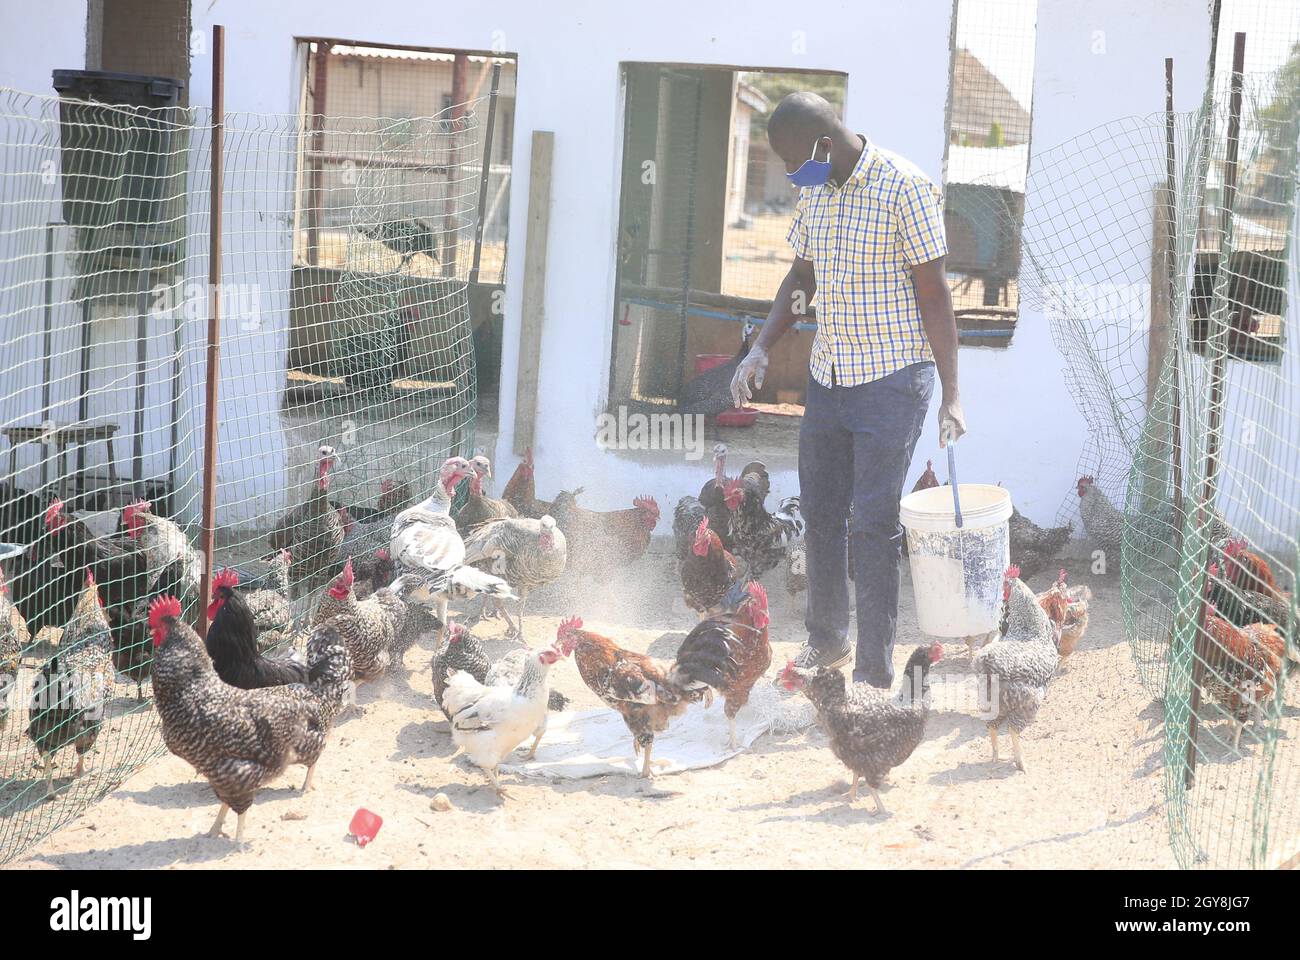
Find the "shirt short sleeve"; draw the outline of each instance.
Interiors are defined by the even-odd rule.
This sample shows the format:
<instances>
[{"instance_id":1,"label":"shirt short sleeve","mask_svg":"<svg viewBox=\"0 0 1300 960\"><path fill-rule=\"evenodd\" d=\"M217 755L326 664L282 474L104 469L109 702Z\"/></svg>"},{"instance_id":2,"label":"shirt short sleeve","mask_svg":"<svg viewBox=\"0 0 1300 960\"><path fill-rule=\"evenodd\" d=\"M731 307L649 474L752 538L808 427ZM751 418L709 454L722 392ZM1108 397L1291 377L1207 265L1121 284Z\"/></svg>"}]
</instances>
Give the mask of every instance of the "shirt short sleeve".
<instances>
[{"instance_id":1,"label":"shirt short sleeve","mask_svg":"<svg viewBox=\"0 0 1300 960\"><path fill-rule=\"evenodd\" d=\"M787 241L798 259L810 259L810 245L807 220L806 199L801 190L800 198L797 204L792 222L787 235Z\"/></svg>"},{"instance_id":2,"label":"shirt short sleeve","mask_svg":"<svg viewBox=\"0 0 1300 960\"><path fill-rule=\"evenodd\" d=\"M946 255L947 248L941 192L933 183L920 177L908 181L902 188L899 205L899 236L904 258L910 267L935 260Z\"/></svg>"}]
</instances>

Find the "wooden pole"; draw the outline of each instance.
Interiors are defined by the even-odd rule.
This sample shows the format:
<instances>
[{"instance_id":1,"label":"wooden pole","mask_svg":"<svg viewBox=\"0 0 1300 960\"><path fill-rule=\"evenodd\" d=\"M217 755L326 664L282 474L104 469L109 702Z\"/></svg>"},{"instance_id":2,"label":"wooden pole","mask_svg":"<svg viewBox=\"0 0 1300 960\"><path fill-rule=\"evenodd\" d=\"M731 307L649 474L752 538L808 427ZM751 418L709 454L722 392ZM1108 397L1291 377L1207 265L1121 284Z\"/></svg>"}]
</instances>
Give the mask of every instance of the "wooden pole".
<instances>
[{"instance_id":1,"label":"wooden pole","mask_svg":"<svg viewBox=\"0 0 1300 960\"><path fill-rule=\"evenodd\" d=\"M468 59L464 53L457 53L454 58L452 80L450 116L450 137L447 155L446 193L449 198L459 177L461 157L459 141L464 129L459 121L465 116L465 102L467 87ZM448 199L444 199L444 223L446 228L442 232L443 243L441 251L442 275L446 277L456 277L458 254L458 232L459 220L454 211L454 204Z\"/></svg>"},{"instance_id":2,"label":"wooden pole","mask_svg":"<svg viewBox=\"0 0 1300 960\"><path fill-rule=\"evenodd\" d=\"M313 266L319 266L319 230L323 200L323 161L319 158L324 154L325 116L327 92L327 69L330 47L329 41L317 41L312 63L313 75L312 115L310 119L312 132L312 149L316 157L311 164L309 179L309 200L306 212L307 230L307 260Z\"/></svg>"},{"instance_id":3,"label":"wooden pole","mask_svg":"<svg viewBox=\"0 0 1300 960\"><path fill-rule=\"evenodd\" d=\"M472 263L469 279L470 284L478 282L479 278L482 243L485 225L485 217L497 103L501 67L501 63L496 63L492 68L486 129L484 134L476 229Z\"/></svg>"},{"instance_id":4,"label":"wooden pole","mask_svg":"<svg viewBox=\"0 0 1300 960\"><path fill-rule=\"evenodd\" d=\"M1215 301L1219 308L1211 311L1213 355L1208 413L1205 476L1197 517L1197 530L1206 528L1216 495L1222 414L1225 388L1227 348L1227 305L1216 296ZM1231 225L1236 192L1246 33L1235 33L1222 199L1220 209L1221 237L1219 266L1215 286L1227 290L1230 253L1226 248ZM1201 685L1204 679L1204 658L1196 655L1197 640L1205 635L1208 603L1204 593L1198 600L1198 613L1193 641L1193 672L1186 758L1185 783L1189 788L1195 776L1198 730L1198 713L1201 703ZM1207 544L1201 570L1209 565L1212 544Z\"/></svg>"},{"instance_id":5,"label":"wooden pole","mask_svg":"<svg viewBox=\"0 0 1300 960\"><path fill-rule=\"evenodd\" d=\"M1173 86L1173 58L1165 58L1166 121L1166 195L1168 203L1168 221L1165 255L1167 287L1168 317L1172 326L1177 288L1176 272L1177 266L1178 205L1176 199L1176 152ZM1180 555L1185 515L1183 492L1183 460L1181 426L1181 352L1178 348L1181 339L1171 329L1171 341L1174 345L1174 361L1172 366L1171 409L1172 474L1175 530L1174 539L1176 551Z\"/></svg>"},{"instance_id":6,"label":"wooden pole","mask_svg":"<svg viewBox=\"0 0 1300 960\"><path fill-rule=\"evenodd\" d=\"M519 349L516 378L517 382L513 450L516 455L523 456L525 450L533 445L537 407L538 373L544 316L545 281L547 258L554 135L551 131L533 131L529 181L529 195L525 242L525 257Z\"/></svg>"},{"instance_id":7,"label":"wooden pole","mask_svg":"<svg viewBox=\"0 0 1300 960\"><path fill-rule=\"evenodd\" d=\"M212 105L209 237L208 322L206 360L206 378L201 543L203 561L198 608L198 634L205 637L207 626L207 608L213 564L215 529L218 387L220 371L221 243L223 181L224 115L224 27L216 24L213 28L212 61Z\"/></svg>"}]
</instances>

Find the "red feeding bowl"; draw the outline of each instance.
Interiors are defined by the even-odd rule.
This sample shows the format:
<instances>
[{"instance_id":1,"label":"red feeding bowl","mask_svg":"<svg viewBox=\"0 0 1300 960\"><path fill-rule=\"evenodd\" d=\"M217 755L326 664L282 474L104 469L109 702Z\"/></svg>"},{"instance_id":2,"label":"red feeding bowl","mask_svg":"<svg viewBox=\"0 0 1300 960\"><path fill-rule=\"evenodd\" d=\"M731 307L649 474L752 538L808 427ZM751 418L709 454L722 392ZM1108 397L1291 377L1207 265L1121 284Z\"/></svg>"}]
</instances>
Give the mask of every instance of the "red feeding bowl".
<instances>
[{"instance_id":1,"label":"red feeding bowl","mask_svg":"<svg viewBox=\"0 0 1300 960\"><path fill-rule=\"evenodd\" d=\"M716 416L716 425L724 427L750 427L754 425L760 413L758 409L751 407L742 407L725 411Z\"/></svg>"},{"instance_id":2,"label":"red feeding bowl","mask_svg":"<svg viewBox=\"0 0 1300 960\"><path fill-rule=\"evenodd\" d=\"M725 354L701 354L695 356L694 368L694 372L698 375L720 366L733 359L733 355Z\"/></svg>"},{"instance_id":3,"label":"red feeding bowl","mask_svg":"<svg viewBox=\"0 0 1300 960\"><path fill-rule=\"evenodd\" d=\"M355 814L349 826L349 833L353 835L358 846L363 847L373 840L383 822L380 816L364 808L359 808Z\"/></svg>"}]
</instances>

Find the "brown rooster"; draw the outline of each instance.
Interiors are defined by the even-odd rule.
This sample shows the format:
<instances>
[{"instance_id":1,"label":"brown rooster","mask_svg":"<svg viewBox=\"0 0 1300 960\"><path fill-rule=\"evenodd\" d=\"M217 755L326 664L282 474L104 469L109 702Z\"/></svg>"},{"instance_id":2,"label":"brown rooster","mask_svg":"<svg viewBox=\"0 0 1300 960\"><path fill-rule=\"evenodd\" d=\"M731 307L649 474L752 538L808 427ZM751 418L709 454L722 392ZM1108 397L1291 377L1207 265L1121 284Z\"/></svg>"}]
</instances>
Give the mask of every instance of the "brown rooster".
<instances>
[{"instance_id":1,"label":"brown rooster","mask_svg":"<svg viewBox=\"0 0 1300 960\"><path fill-rule=\"evenodd\" d=\"M653 777L651 757L655 733L665 731L671 718L684 712L690 703L705 698L708 689L686 690L669 679L672 665L646 655L623 649L607 637L582 629L582 619L575 617L563 620L558 629L556 646L564 657L572 653L583 681L606 705L620 713L632 736L634 751L643 757L641 778Z\"/></svg>"},{"instance_id":2,"label":"brown rooster","mask_svg":"<svg viewBox=\"0 0 1300 960\"><path fill-rule=\"evenodd\" d=\"M509 504L523 517L538 518L551 512L552 504L536 499L535 488L533 455L531 447L526 449L524 457L512 475L502 493L502 499Z\"/></svg>"},{"instance_id":3,"label":"brown rooster","mask_svg":"<svg viewBox=\"0 0 1300 960\"><path fill-rule=\"evenodd\" d=\"M1263 704L1273 696L1286 656L1285 636L1274 624L1257 623L1238 628L1219 616L1213 604L1207 604L1204 629L1197 632L1195 655L1202 660L1205 669L1202 685L1207 694L1224 706L1235 724L1233 749L1238 750L1243 724L1254 714L1257 723L1261 720Z\"/></svg>"},{"instance_id":4,"label":"brown rooster","mask_svg":"<svg viewBox=\"0 0 1300 960\"><path fill-rule=\"evenodd\" d=\"M739 567L734 556L725 549L719 536L710 526L708 516L702 516L697 525L690 550L679 562L679 572L686 604L705 618L713 614L737 578Z\"/></svg>"},{"instance_id":5,"label":"brown rooster","mask_svg":"<svg viewBox=\"0 0 1300 960\"><path fill-rule=\"evenodd\" d=\"M1037 595L1040 606L1061 632L1057 644L1060 663L1064 662L1074 651L1086 632L1089 620L1089 604L1092 598L1092 591L1085 585L1070 588L1066 584L1066 571L1061 568L1057 581L1047 590Z\"/></svg>"},{"instance_id":6,"label":"brown rooster","mask_svg":"<svg viewBox=\"0 0 1300 960\"><path fill-rule=\"evenodd\" d=\"M660 515L658 504L651 496L634 497L632 508L605 512L589 510L576 505L576 497L580 489L573 491L563 491L558 494L551 509L551 514L567 540L568 566L580 573L605 575L612 567L625 565L638 559L644 554Z\"/></svg>"},{"instance_id":7,"label":"brown rooster","mask_svg":"<svg viewBox=\"0 0 1300 960\"><path fill-rule=\"evenodd\" d=\"M268 540L274 551L289 550L294 558L292 571L294 585L310 590L317 586L336 565L345 536L344 525L337 511L329 501L330 471L337 463L335 448L323 444L319 449L317 477L306 500L279 521Z\"/></svg>"},{"instance_id":8,"label":"brown rooster","mask_svg":"<svg viewBox=\"0 0 1300 960\"><path fill-rule=\"evenodd\" d=\"M1229 582L1239 589L1261 594L1276 599L1282 596L1276 577L1271 566L1266 559L1250 549L1248 542L1242 538L1232 538L1223 543L1222 552L1225 558L1224 570Z\"/></svg>"},{"instance_id":9,"label":"brown rooster","mask_svg":"<svg viewBox=\"0 0 1300 960\"><path fill-rule=\"evenodd\" d=\"M747 703L754 684L763 676L771 662L771 650L768 634L769 617L766 589L755 580L742 587L738 584L727 597L726 605L735 611L731 615L704 621L690 632L679 647L669 679L675 684L692 691L707 685L724 697L724 710L729 726L728 749L738 749L735 718L740 709Z\"/></svg>"}]
</instances>

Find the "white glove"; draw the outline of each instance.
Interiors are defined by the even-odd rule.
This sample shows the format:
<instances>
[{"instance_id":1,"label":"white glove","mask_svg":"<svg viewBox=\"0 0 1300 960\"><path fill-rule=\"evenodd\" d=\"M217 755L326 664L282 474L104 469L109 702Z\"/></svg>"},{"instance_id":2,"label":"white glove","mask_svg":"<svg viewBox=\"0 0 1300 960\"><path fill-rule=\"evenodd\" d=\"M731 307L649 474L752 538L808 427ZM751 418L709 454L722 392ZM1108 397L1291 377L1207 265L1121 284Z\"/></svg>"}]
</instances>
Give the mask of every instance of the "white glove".
<instances>
[{"instance_id":1,"label":"white glove","mask_svg":"<svg viewBox=\"0 0 1300 960\"><path fill-rule=\"evenodd\" d=\"M738 366L731 382L730 392L736 407L742 407L751 399L754 393L762 387L769 359L766 351L755 344ZM753 379L753 388L749 387L751 378Z\"/></svg>"}]
</instances>

